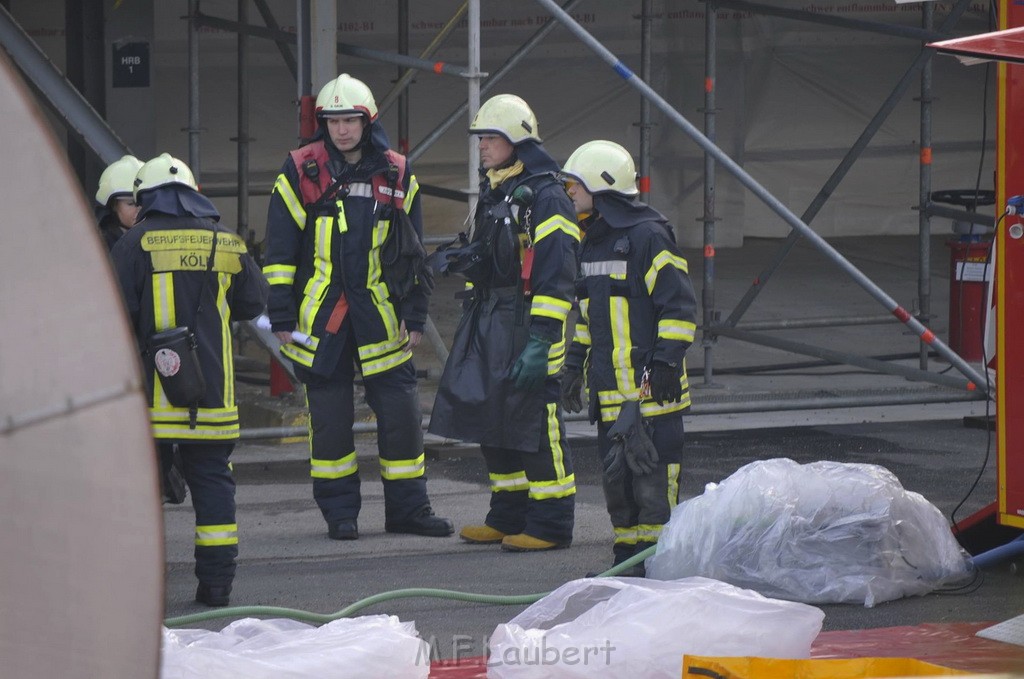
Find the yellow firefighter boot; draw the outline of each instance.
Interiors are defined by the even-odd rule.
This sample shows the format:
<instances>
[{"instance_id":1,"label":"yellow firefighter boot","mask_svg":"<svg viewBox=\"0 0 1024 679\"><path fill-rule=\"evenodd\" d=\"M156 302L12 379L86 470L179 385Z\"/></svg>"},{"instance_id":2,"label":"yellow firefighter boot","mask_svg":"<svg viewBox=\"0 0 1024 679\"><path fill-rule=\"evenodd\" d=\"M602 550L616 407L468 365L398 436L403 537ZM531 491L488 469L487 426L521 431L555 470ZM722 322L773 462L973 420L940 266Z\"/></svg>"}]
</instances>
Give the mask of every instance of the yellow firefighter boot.
<instances>
[{"instance_id":1,"label":"yellow firefighter boot","mask_svg":"<svg viewBox=\"0 0 1024 679\"><path fill-rule=\"evenodd\" d=\"M500 543L506 534L491 527L486 525L470 525L462 528L459 534L460 538L464 541L475 544L495 544Z\"/></svg>"},{"instance_id":2,"label":"yellow firefighter boot","mask_svg":"<svg viewBox=\"0 0 1024 679\"><path fill-rule=\"evenodd\" d=\"M515 535L510 535L503 538L501 547L503 551L524 552L543 551L568 547L568 544L558 543L536 538L523 533Z\"/></svg>"}]
</instances>

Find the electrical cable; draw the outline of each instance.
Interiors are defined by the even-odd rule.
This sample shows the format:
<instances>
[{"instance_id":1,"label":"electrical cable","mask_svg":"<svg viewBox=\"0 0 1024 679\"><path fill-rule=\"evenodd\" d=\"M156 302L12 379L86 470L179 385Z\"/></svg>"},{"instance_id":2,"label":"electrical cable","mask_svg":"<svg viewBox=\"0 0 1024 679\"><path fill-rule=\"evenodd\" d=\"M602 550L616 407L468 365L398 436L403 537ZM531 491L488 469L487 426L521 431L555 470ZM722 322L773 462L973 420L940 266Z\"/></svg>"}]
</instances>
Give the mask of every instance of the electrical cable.
<instances>
[{"instance_id":1,"label":"electrical cable","mask_svg":"<svg viewBox=\"0 0 1024 679\"><path fill-rule=\"evenodd\" d=\"M985 453L981 467L973 482L965 495L952 511L950 515L950 519L954 534L959 536L960 531L955 518L956 513L967 501L976 489L987 467L991 455L992 441L991 428L986 426L986 438ZM986 382L986 392L991 394L991 387L988 366L989 358L986 352L984 336L982 336L981 348L982 352L982 369ZM983 268L982 277L983 282L988 281L988 272L992 258L994 245L990 249ZM1010 214L1009 206L996 221L993 233L997 232L1004 218ZM985 403L985 421L987 422L990 416L991 398L986 398ZM985 321L981 320L983 334ZM983 300L983 304L987 304L987 297ZM986 316L992 309L986 309Z\"/></svg>"},{"instance_id":2,"label":"electrical cable","mask_svg":"<svg viewBox=\"0 0 1024 679\"><path fill-rule=\"evenodd\" d=\"M320 614L292 608L265 606L252 606L230 607L164 619L165 627L178 627L228 617L269 616L282 617L315 624L323 624L350 616L367 607L396 599L421 597L450 599L458 601L499 605L529 605L546 596L550 592L518 595L493 595L432 588L409 588L383 592L361 599L334 613ZM654 555L657 545L652 546L601 573L595 577L610 577L615 576Z\"/></svg>"}]
</instances>

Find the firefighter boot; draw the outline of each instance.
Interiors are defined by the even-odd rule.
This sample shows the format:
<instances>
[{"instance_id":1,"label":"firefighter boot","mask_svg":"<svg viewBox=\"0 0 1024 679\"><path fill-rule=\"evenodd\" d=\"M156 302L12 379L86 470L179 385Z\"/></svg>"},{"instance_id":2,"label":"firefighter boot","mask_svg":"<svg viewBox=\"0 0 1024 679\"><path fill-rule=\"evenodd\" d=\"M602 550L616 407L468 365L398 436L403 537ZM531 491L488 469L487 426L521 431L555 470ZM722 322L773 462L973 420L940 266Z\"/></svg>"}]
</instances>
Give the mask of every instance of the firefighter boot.
<instances>
[{"instance_id":1,"label":"firefighter boot","mask_svg":"<svg viewBox=\"0 0 1024 679\"><path fill-rule=\"evenodd\" d=\"M455 531L452 522L448 519L436 516L431 507L427 506L405 521L385 522L385 531L391 533L402 533L433 537L447 537Z\"/></svg>"},{"instance_id":2,"label":"firefighter boot","mask_svg":"<svg viewBox=\"0 0 1024 679\"><path fill-rule=\"evenodd\" d=\"M232 588L230 584L224 585L211 585L203 583L199 583L196 593L195 599L197 603L201 603L211 607L223 607L228 605L230 600L230 595Z\"/></svg>"},{"instance_id":3,"label":"firefighter boot","mask_svg":"<svg viewBox=\"0 0 1024 679\"><path fill-rule=\"evenodd\" d=\"M342 520L329 524L328 531L329 537L334 540L354 540L358 539L358 533L357 522L354 518L350 520Z\"/></svg>"},{"instance_id":4,"label":"firefighter boot","mask_svg":"<svg viewBox=\"0 0 1024 679\"><path fill-rule=\"evenodd\" d=\"M508 535L487 525L470 525L463 527L460 531L459 536L463 541L474 544L495 544L499 543Z\"/></svg>"},{"instance_id":5,"label":"firefighter boot","mask_svg":"<svg viewBox=\"0 0 1024 679\"><path fill-rule=\"evenodd\" d=\"M567 548L569 544L549 541L533 537L523 533L515 535L510 535L503 538L501 542L501 547L503 551L522 552L531 552Z\"/></svg>"}]
</instances>

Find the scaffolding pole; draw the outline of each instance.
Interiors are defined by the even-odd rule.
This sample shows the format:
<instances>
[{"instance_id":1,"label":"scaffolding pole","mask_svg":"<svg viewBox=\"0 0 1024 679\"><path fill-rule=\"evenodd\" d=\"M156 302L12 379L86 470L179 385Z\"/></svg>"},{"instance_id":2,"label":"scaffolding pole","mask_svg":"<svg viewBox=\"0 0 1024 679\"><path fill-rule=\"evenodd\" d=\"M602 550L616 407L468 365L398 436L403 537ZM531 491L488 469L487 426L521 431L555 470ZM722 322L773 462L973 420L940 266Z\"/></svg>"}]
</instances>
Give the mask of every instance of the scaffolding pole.
<instances>
[{"instance_id":1,"label":"scaffolding pole","mask_svg":"<svg viewBox=\"0 0 1024 679\"><path fill-rule=\"evenodd\" d=\"M432 62L414 57L360 47L338 41L337 46L337 53L364 59L456 77L468 77L466 68L439 61ZM242 26L237 22L198 13L195 18L197 25L232 32L244 31L247 35L270 40L278 43L295 44L297 39L294 34L279 30L251 25Z\"/></svg>"},{"instance_id":2,"label":"scaffolding pole","mask_svg":"<svg viewBox=\"0 0 1024 679\"><path fill-rule=\"evenodd\" d=\"M187 131L188 135L189 165L197 182L201 182L200 129L199 106L199 42L197 17L199 0L189 0L188 29L188 72L189 76L188 95L188 122Z\"/></svg>"},{"instance_id":3,"label":"scaffolding pole","mask_svg":"<svg viewBox=\"0 0 1024 679\"><path fill-rule=\"evenodd\" d=\"M420 58L429 60L437 51L458 24L467 10L468 3L464 2L437 34L424 51L420 54ZM390 107L405 90L416 75L416 69L405 69L390 91L378 103L378 108L381 114L385 113Z\"/></svg>"},{"instance_id":4,"label":"scaffolding pole","mask_svg":"<svg viewBox=\"0 0 1024 679\"><path fill-rule=\"evenodd\" d=\"M919 193L918 206L926 206L930 201L932 170L932 61L928 60L922 67L920 81L920 142L919 165ZM930 280L931 260L931 227L930 216L923 208L919 213L919 233L918 318L924 323L930 323L932 318L931 309L931 284ZM921 4L922 18L922 26L925 31L930 31L933 25L934 3L925 1ZM919 366L923 371L928 368L929 349L923 342L919 347Z\"/></svg>"},{"instance_id":5,"label":"scaffolding pole","mask_svg":"<svg viewBox=\"0 0 1024 679\"><path fill-rule=\"evenodd\" d=\"M704 350L704 368L701 383L707 387L714 386L714 348L717 340L712 327L718 319L715 305L716 221L716 165L714 155L704 152L703 208L703 244L702 297L702 346ZM704 133L711 143L717 144L716 114L717 44L717 5L709 1L705 8L705 32Z\"/></svg>"},{"instance_id":6,"label":"scaffolding pole","mask_svg":"<svg viewBox=\"0 0 1024 679\"><path fill-rule=\"evenodd\" d=\"M506 75L555 28L556 23L549 21L529 38L501 67L481 83L480 95L487 93ZM409 158L410 162L416 160L438 140L469 108L469 101L463 103L447 116L443 120L435 129L423 138L417 146L410 151ZM569 11L582 0L568 0L563 6L564 10Z\"/></svg>"},{"instance_id":7,"label":"scaffolding pole","mask_svg":"<svg viewBox=\"0 0 1024 679\"><path fill-rule=\"evenodd\" d=\"M709 153L744 186L787 223L793 230L806 238L900 321L906 325L923 341L928 344L967 378L967 382L957 381L958 388L988 394L986 380L972 367L915 318L814 231L717 146L709 140L691 123L637 76L619 59L591 35L552 0L535 0L542 6L560 23L594 52L630 85L639 91L702 148ZM955 21L969 4L970 0L961 0L946 21Z\"/></svg>"},{"instance_id":8,"label":"scaffolding pole","mask_svg":"<svg viewBox=\"0 0 1024 679\"><path fill-rule=\"evenodd\" d=\"M640 97L640 114L639 131L640 135L639 158L639 199L644 202L650 202L650 130L651 124L650 103L645 97ZM645 82L649 82L651 78L651 56L652 8L653 0L641 0L641 56L640 67L641 77Z\"/></svg>"},{"instance_id":9,"label":"scaffolding pole","mask_svg":"<svg viewBox=\"0 0 1024 679\"><path fill-rule=\"evenodd\" d=\"M249 38L244 32L238 32L237 37L237 75L238 79L237 98L237 118L238 124L237 137L233 139L237 144L237 218L236 231L244 239L249 240L249 145L250 141L249 92L250 73L248 64L249 50ZM244 26L248 24L249 0L238 0L238 23Z\"/></svg>"}]
</instances>

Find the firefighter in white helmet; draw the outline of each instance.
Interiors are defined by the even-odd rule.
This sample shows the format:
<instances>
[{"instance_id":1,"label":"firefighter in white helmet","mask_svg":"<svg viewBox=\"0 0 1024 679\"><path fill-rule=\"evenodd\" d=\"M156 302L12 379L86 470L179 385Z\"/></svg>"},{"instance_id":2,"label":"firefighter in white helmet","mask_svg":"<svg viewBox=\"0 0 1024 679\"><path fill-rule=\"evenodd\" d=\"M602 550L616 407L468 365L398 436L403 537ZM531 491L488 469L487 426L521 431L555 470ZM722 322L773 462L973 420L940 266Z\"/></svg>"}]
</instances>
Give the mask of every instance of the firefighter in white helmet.
<instances>
[{"instance_id":1,"label":"firefighter in white helmet","mask_svg":"<svg viewBox=\"0 0 1024 679\"><path fill-rule=\"evenodd\" d=\"M326 522L330 539L351 540L359 538L357 520L361 505L360 480L353 433L356 368L361 372L366 398L377 417L380 470L385 496L385 532L444 537L454 532L450 521L434 515L427 493L420 407L412 351L422 338L432 280L422 265L422 222L418 183L405 157L391 150L371 90L361 81L345 73L323 86L315 102L319 128L312 142L290 153L278 175L269 205L264 273L272 287L268 311L273 330L282 342L281 354L294 363L296 374L305 385L310 417L311 472L314 498ZM292 342L293 330L309 336L309 343Z\"/></svg>"},{"instance_id":2,"label":"firefighter in white helmet","mask_svg":"<svg viewBox=\"0 0 1024 679\"><path fill-rule=\"evenodd\" d=\"M691 405L684 356L695 337L696 301L686 262L676 246L672 227L661 213L638 201L634 161L626 149L612 141L596 140L585 143L573 152L562 170L572 200L584 234L581 245L580 274L576 287L580 311L563 376L563 406L571 412L580 412L586 404L591 420L598 422L598 444L604 467L603 483L607 507L614 530L613 563L618 564L655 543L678 500L683 438L683 412ZM642 563L626 574L643 575ZM584 380L590 396L585 405L582 395Z\"/></svg>"},{"instance_id":3,"label":"firefighter in white helmet","mask_svg":"<svg viewBox=\"0 0 1024 679\"><path fill-rule=\"evenodd\" d=\"M459 273L467 279L468 298L436 396L429 431L437 435L479 443L487 465L491 489L490 510L482 524L463 526L459 537L473 544L500 544L505 551L537 551L568 547L572 540L576 485L559 402L559 372L565 353L565 322L571 309L580 235L572 205L557 176L557 164L542 146L535 115L523 98L503 93L483 103L468 130L479 137L482 178L472 233L462 238L462 247L447 247L431 257L441 271Z\"/></svg>"},{"instance_id":4,"label":"firefighter in white helmet","mask_svg":"<svg viewBox=\"0 0 1024 679\"><path fill-rule=\"evenodd\" d=\"M134 181L134 197L140 209L138 222L116 243L111 255L147 370L147 394L154 433L163 462L171 458L173 446L177 446L195 511L195 573L199 582L195 600L212 607L229 604L238 548L233 479L228 460L239 434L238 413L234 398L233 353L230 322L255 318L264 310L269 287L241 237L219 225L220 216L211 202L199 192L190 168L166 152L142 165Z\"/></svg>"},{"instance_id":5,"label":"firefighter in white helmet","mask_svg":"<svg viewBox=\"0 0 1024 679\"><path fill-rule=\"evenodd\" d=\"M134 225L139 211L133 195L133 185L137 173L143 164L139 159L131 155L126 155L111 163L101 174L96 195L96 213L100 230L109 251L121 236Z\"/></svg>"}]
</instances>

